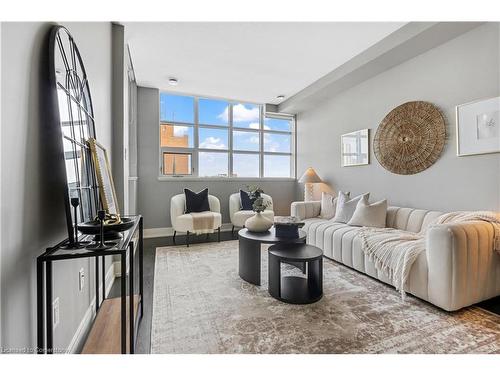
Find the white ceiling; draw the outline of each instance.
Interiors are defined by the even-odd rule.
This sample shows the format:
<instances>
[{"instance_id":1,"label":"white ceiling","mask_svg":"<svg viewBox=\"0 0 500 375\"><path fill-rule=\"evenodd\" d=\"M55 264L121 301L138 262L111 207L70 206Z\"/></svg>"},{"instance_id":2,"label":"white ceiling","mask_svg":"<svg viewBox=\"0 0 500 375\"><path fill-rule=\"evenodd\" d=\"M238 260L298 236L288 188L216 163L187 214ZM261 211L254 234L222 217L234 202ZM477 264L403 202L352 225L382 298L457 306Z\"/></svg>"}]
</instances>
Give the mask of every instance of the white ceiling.
<instances>
[{"instance_id":1,"label":"white ceiling","mask_svg":"<svg viewBox=\"0 0 500 375\"><path fill-rule=\"evenodd\" d=\"M276 96L281 94L290 97L401 27L405 23L382 22L281 23L180 23L176 22L154 23L125 23L126 37L130 49L137 81L140 86L153 87L184 93L203 95L261 103L278 103ZM176 87L168 86L168 77L176 77L180 83Z\"/></svg>"}]
</instances>

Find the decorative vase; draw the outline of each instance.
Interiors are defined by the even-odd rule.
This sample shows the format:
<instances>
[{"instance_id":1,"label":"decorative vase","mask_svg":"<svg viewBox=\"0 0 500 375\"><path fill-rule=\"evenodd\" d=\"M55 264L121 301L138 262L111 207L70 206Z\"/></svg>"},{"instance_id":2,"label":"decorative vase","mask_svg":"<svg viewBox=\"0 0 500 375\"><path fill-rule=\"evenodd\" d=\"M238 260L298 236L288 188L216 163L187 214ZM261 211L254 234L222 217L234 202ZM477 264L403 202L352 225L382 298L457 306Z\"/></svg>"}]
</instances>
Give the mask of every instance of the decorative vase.
<instances>
[{"instance_id":1,"label":"decorative vase","mask_svg":"<svg viewBox=\"0 0 500 375\"><path fill-rule=\"evenodd\" d=\"M245 226L249 231L254 232L265 232L269 230L273 225L273 221L264 216L261 212L257 212L255 215L249 218L245 221Z\"/></svg>"}]
</instances>

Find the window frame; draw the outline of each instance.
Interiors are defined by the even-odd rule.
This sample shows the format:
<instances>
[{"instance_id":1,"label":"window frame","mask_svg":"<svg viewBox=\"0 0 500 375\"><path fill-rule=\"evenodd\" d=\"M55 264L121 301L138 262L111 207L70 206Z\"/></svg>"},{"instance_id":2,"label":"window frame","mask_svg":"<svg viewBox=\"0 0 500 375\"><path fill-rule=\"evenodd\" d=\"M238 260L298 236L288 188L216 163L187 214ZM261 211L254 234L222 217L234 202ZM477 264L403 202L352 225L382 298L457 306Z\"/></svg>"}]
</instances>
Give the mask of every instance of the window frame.
<instances>
[{"instance_id":1,"label":"window frame","mask_svg":"<svg viewBox=\"0 0 500 375\"><path fill-rule=\"evenodd\" d=\"M157 131L159 154L159 173L158 180L163 181L181 180L188 181L199 181L203 180L220 181L236 180L241 181L253 181L257 180L266 181L277 181L296 180L296 119L294 115L282 113L265 112L265 105L252 102L215 97L187 94L163 90L159 90L158 98L159 108L159 123ZM194 97L193 104L194 123L173 122L161 120L161 94ZM199 99L217 100L227 102L229 109L228 125L199 124ZM160 125L170 125L187 126L193 128L193 147L161 147ZM228 157L227 176L209 176L205 177L199 176L199 152L227 153ZM163 175L163 156L164 152L171 153L191 154L191 174ZM233 107L238 104L248 104L257 106L259 110L259 129L235 127L233 123ZM233 154L250 154L259 156L259 177L243 177L233 176ZM283 155L290 156L290 177L264 177L264 159L265 155ZM199 148L199 128L204 128L226 130L228 134L228 149ZM259 135L259 151L242 151L233 149L233 131L253 132ZM274 152L264 151L264 135L269 134L286 134L290 136L290 152ZM265 117L291 120L291 131L264 130L264 121Z\"/></svg>"}]
</instances>

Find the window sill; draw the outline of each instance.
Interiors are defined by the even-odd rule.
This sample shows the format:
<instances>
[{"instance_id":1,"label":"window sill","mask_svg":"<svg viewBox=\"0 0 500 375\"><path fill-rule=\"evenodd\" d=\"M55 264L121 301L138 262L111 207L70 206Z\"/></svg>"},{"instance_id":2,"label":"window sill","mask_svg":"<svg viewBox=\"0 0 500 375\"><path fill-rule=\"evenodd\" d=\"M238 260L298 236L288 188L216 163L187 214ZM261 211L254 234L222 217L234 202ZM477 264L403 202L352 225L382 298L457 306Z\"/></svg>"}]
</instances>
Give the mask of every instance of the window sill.
<instances>
[{"instance_id":1,"label":"window sill","mask_svg":"<svg viewBox=\"0 0 500 375\"><path fill-rule=\"evenodd\" d=\"M296 178L276 177L265 177L261 178L255 177L256 178L248 177L204 177L182 176L175 177L165 176L158 176L157 179L161 182L186 181L184 182L195 181L206 181L204 182L212 181L216 182L229 181L234 181L243 182L247 181L256 182L254 181L271 182L273 181L278 182L290 182L297 181Z\"/></svg>"}]
</instances>

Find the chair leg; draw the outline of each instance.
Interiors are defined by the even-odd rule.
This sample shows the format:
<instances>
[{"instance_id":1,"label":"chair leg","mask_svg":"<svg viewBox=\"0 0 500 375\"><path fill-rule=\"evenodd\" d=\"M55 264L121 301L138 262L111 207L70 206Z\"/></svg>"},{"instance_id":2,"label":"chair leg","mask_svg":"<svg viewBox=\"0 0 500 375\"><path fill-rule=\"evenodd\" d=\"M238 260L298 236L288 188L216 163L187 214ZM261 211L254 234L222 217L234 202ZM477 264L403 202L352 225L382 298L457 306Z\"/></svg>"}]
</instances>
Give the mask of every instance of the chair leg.
<instances>
[{"instance_id":1,"label":"chair leg","mask_svg":"<svg viewBox=\"0 0 500 375\"><path fill-rule=\"evenodd\" d=\"M218 242L220 242L220 229L222 228L218 227L217 232L218 232L217 237Z\"/></svg>"},{"instance_id":2,"label":"chair leg","mask_svg":"<svg viewBox=\"0 0 500 375\"><path fill-rule=\"evenodd\" d=\"M176 232L174 229L173 240L173 244L176 245Z\"/></svg>"},{"instance_id":3,"label":"chair leg","mask_svg":"<svg viewBox=\"0 0 500 375\"><path fill-rule=\"evenodd\" d=\"M206 241L210 240L209 239L209 233L206 233Z\"/></svg>"},{"instance_id":4,"label":"chair leg","mask_svg":"<svg viewBox=\"0 0 500 375\"><path fill-rule=\"evenodd\" d=\"M234 231L235 227L233 224L232 228L232 232L231 230L232 237L234 237Z\"/></svg>"},{"instance_id":5,"label":"chair leg","mask_svg":"<svg viewBox=\"0 0 500 375\"><path fill-rule=\"evenodd\" d=\"M188 231L187 230L186 239L186 244L188 248L189 246L189 236L190 232Z\"/></svg>"}]
</instances>

